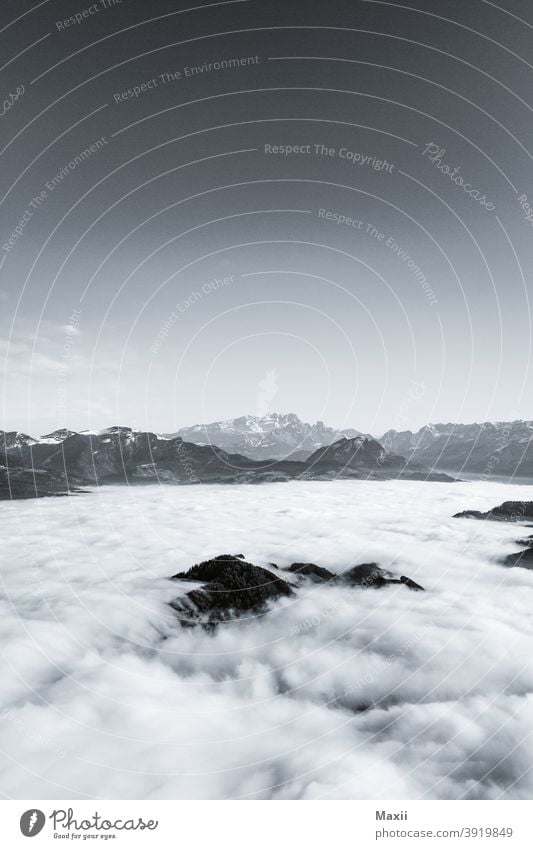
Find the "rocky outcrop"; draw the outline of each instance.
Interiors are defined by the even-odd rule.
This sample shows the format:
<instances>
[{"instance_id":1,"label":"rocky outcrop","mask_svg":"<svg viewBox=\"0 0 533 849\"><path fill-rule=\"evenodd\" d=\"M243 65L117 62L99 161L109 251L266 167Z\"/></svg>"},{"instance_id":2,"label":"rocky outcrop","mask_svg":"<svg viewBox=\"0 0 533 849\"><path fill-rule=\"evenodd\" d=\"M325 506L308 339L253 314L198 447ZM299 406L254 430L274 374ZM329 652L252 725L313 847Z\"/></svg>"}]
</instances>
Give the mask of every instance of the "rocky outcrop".
<instances>
[{"instance_id":1,"label":"rocky outcrop","mask_svg":"<svg viewBox=\"0 0 533 849\"><path fill-rule=\"evenodd\" d=\"M463 511L454 515L454 518L471 518L481 520L490 520L502 522L526 522L529 528L533 519L533 501L506 501L490 510L485 512L470 510ZM520 551L511 553L501 561L506 566L533 569L533 535L521 540L517 540L517 544L525 547Z\"/></svg>"},{"instance_id":2,"label":"rocky outcrop","mask_svg":"<svg viewBox=\"0 0 533 849\"><path fill-rule=\"evenodd\" d=\"M293 563L288 567L288 571L304 577L309 578L316 583L324 583L332 580L336 578L335 574L324 568L312 563Z\"/></svg>"},{"instance_id":3,"label":"rocky outcrop","mask_svg":"<svg viewBox=\"0 0 533 849\"><path fill-rule=\"evenodd\" d=\"M401 575L400 578L400 582L407 586L409 588L415 590L419 590L424 591L424 588L420 585L408 577Z\"/></svg>"},{"instance_id":4,"label":"rocky outcrop","mask_svg":"<svg viewBox=\"0 0 533 849\"><path fill-rule=\"evenodd\" d=\"M471 510L466 510L454 515L454 518L471 518L485 520L490 520L512 522L529 521L533 521L533 502L529 501L506 501L486 512Z\"/></svg>"},{"instance_id":5,"label":"rocky outcrop","mask_svg":"<svg viewBox=\"0 0 533 849\"><path fill-rule=\"evenodd\" d=\"M503 562L507 567L520 567L528 569L533 569L533 547L529 547L521 551L508 555Z\"/></svg>"},{"instance_id":6,"label":"rocky outcrop","mask_svg":"<svg viewBox=\"0 0 533 849\"><path fill-rule=\"evenodd\" d=\"M377 588L385 586L389 583L392 577L390 573L384 570L374 562L363 563L350 568L339 576L339 581L346 584L363 588Z\"/></svg>"},{"instance_id":7,"label":"rocky outcrop","mask_svg":"<svg viewBox=\"0 0 533 849\"><path fill-rule=\"evenodd\" d=\"M204 561L194 566L187 571L174 575L171 580L202 582L203 586L195 589L175 599L170 605L177 611L183 624L197 624L214 625L247 614L260 614L265 611L267 603L294 594L291 586L278 575L247 562L239 557L231 555L221 555L210 560Z\"/></svg>"},{"instance_id":8,"label":"rocky outcrop","mask_svg":"<svg viewBox=\"0 0 533 849\"><path fill-rule=\"evenodd\" d=\"M402 584L413 590L424 591L424 588L411 579L405 576L396 579L390 572L380 567L377 563L372 562L357 565L346 571L339 576L339 581L346 584L363 588L379 588L395 584Z\"/></svg>"},{"instance_id":9,"label":"rocky outcrop","mask_svg":"<svg viewBox=\"0 0 533 849\"><path fill-rule=\"evenodd\" d=\"M195 565L185 572L180 572L171 577L172 581L195 582L201 585L180 595L171 602L171 606L177 613L182 625L191 626L199 624L209 627L247 615L262 615L267 609L268 604L281 598L292 596L298 588L271 571L247 562L242 555L223 554ZM375 589L391 585L403 585L413 590L424 590L422 586L404 575L398 578L374 563L359 564L339 575L312 563L293 563L284 571L305 581L323 584L333 582L354 587Z\"/></svg>"}]
</instances>

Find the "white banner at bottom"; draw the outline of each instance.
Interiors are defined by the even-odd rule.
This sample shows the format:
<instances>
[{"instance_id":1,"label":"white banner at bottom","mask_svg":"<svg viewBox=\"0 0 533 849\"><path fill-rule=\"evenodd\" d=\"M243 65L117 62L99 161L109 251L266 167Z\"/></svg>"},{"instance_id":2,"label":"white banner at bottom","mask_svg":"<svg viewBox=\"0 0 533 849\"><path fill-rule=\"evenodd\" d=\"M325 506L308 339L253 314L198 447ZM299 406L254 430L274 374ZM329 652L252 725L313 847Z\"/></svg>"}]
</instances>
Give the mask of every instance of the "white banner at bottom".
<instances>
[{"instance_id":1,"label":"white banner at bottom","mask_svg":"<svg viewBox=\"0 0 533 849\"><path fill-rule=\"evenodd\" d=\"M35 848L63 845L68 841L87 845L127 847L213 847L230 844L233 849L281 849L296 843L306 849L324 849L329 846L346 846L361 849L368 847L408 847L412 849L431 847L489 847L504 849L533 849L533 803L526 801L302 801L85 801L9 801L0 802L0 844L7 847L29 846L28 840L35 839Z\"/></svg>"}]
</instances>

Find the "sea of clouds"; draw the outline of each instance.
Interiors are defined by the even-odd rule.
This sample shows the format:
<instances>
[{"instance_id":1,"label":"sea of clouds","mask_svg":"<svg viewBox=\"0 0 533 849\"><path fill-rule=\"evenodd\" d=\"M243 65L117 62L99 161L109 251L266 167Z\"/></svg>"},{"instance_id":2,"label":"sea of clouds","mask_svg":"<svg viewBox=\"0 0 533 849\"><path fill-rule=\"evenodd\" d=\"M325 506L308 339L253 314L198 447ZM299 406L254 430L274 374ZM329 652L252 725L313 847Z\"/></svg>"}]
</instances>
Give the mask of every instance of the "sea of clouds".
<instances>
[{"instance_id":1,"label":"sea of clouds","mask_svg":"<svg viewBox=\"0 0 533 849\"><path fill-rule=\"evenodd\" d=\"M527 799L533 796L533 570L503 567L500 562L530 530L516 525L451 518L464 508L487 509L507 499L533 499L533 488L491 483L442 483L337 481L240 486L108 487L75 497L0 504L2 532L1 565L0 790L11 798L208 798ZM294 597L274 604L268 614L225 624L212 631L181 627L168 601L191 587L167 580L176 572L219 553L241 553L258 565L313 561L337 573L357 563L374 561L425 586L424 594L399 585L377 590L303 583Z\"/></svg>"}]
</instances>

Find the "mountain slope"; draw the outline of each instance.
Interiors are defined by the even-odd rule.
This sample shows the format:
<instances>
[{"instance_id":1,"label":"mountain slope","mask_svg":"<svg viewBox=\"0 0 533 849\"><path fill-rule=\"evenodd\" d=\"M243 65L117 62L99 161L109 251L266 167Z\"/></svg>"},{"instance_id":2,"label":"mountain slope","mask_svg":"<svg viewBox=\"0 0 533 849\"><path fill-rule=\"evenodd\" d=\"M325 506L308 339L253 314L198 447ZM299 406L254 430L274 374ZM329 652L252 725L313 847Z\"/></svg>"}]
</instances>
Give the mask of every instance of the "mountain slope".
<instances>
[{"instance_id":1,"label":"mountain slope","mask_svg":"<svg viewBox=\"0 0 533 849\"><path fill-rule=\"evenodd\" d=\"M27 467L15 457L11 457L0 451L0 500L39 498L56 495L65 495L69 493L69 488L65 476L59 473L37 468ZM70 488L73 492L77 487Z\"/></svg>"},{"instance_id":2,"label":"mountain slope","mask_svg":"<svg viewBox=\"0 0 533 849\"><path fill-rule=\"evenodd\" d=\"M380 443L370 437L359 436L351 439L344 437L329 446L320 448L309 457L307 462L311 465L327 464L334 467L342 467L357 469L401 468L405 463L405 458L388 454Z\"/></svg>"}]
</instances>

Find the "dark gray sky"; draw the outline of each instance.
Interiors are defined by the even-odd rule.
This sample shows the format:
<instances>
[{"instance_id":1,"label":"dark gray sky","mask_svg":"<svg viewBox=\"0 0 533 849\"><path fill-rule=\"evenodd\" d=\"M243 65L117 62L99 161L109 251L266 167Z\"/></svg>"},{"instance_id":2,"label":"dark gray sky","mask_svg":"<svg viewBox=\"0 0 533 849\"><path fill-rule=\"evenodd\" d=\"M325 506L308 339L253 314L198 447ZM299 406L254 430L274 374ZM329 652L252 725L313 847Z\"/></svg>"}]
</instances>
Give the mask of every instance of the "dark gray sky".
<instances>
[{"instance_id":1,"label":"dark gray sky","mask_svg":"<svg viewBox=\"0 0 533 849\"><path fill-rule=\"evenodd\" d=\"M527 3L441 0L401 3L354 0L197 3L123 1L2 3L0 30L2 47L0 139L1 160L0 347L2 358L2 429L21 429L37 434L64 425L78 429L122 423L162 431L201 421L279 410L379 434L389 427L416 428L427 422L531 418L530 305L533 228L526 203L533 205L532 112L533 14Z\"/></svg>"}]
</instances>

